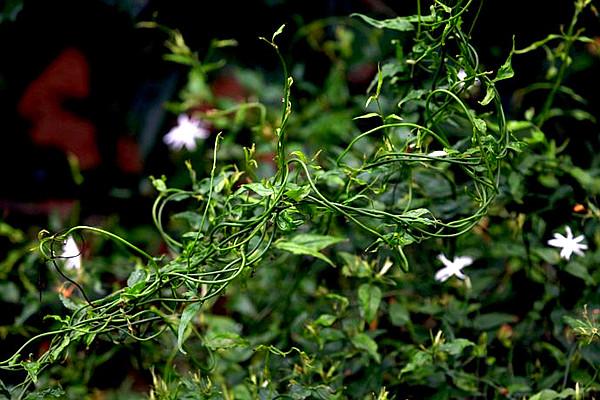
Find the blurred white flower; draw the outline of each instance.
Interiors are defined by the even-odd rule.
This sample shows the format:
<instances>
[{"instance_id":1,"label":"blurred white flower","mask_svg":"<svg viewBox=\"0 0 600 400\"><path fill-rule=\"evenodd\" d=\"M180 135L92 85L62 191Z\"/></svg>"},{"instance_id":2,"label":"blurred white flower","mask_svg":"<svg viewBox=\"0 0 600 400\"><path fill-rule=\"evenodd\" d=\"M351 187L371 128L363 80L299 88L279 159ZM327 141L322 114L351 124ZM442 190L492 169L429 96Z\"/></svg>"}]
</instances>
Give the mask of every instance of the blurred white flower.
<instances>
[{"instance_id":1,"label":"blurred white flower","mask_svg":"<svg viewBox=\"0 0 600 400\"><path fill-rule=\"evenodd\" d=\"M569 260L572 253L574 253L582 257L584 254L582 250L585 250L589 247L585 244L580 243L585 237L581 235L574 237L570 227L567 226L565 227L567 235L566 237L558 233L554 233L554 238L549 240L548 243L551 246L561 248L560 255L563 258Z\"/></svg>"},{"instance_id":2,"label":"blurred white flower","mask_svg":"<svg viewBox=\"0 0 600 400\"><path fill-rule=\"evenodd\" d=\"M459 90L462 90L464 86L465 82L464 82L468 76L465 70L461 68L458 72L457 74L458 82L459 82L458 86ZM468 87L468 90L479 88L481 84L481 82L479 78L475 77L472 84Z\"/></svg>"},{"instance_id":3,"label":"blurred white flower","mask_svg":"<svg viewBox=\"0 0 600 400\"><path fill-rule=\"evenodd\" d=\"M377 274L380 276L382 276L386 274L393 265L393 262L388 259L387 258L379 273Z\"/></svg>"},{"instance_id":4,"label":"blurred white flower","mask_svg":"<svg viewBox=\"0 0 600 400\"><path fill-rule=\"evenodd\" d=\"M185 114L181 114L178 118L178 125L174 127L164 136L163 140L171 149L176 151L181 150L184 146L187 150L192 151L196 149L196 139L206 139L209 135L209 131L203 121L196 119Z\"/></svg>"},{"instance_id":5,"label":"blurred white flower","mask_svg":"<svg viewBox=\"0 0 600 400\"><path fill-rule=\"evenodd\" d=\"M472 264L473 260L470 256L465 256L455 257L453 261L448 260L444 254L439 254L438 259L444 264L444 268L437 271L435 275L435 279L441 282L445 281L453 275L463 280L467 277L460 271L468 265Z\"/></svg>"},{"instance_id":6,"label":"blurred white flower","mask_svg":"<svg viewBox=\"0 0 600 400\"><path fill-rule=\"evenodd\" d=\"M78 247L74 239L70 235L65 242L64 240L62 251L60 257L65 259L65 268L69 270L77 270L81 269L81 252Z\"/></svg>"},{"instance_id":7,"label":"blurred white flower","mask_svg":"<svg viewBox=\"0 0 600 400\"><path fill-rule=\"evenodd\" d=\"M431 157L443 157L448 155L449 154L445 151L441 150L436 150L438 151L434 151L428 154L427 155Z\"/></svg>"}]
</instances>

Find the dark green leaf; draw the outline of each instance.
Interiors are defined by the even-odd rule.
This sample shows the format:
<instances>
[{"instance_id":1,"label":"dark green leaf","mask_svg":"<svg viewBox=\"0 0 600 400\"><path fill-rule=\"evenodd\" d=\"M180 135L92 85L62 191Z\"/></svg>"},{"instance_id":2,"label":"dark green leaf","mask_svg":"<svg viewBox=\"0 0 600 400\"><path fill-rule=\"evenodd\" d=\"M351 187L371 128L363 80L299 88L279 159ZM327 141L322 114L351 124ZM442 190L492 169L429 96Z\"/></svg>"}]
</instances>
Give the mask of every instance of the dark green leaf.
<instances>
[{"instance_id":1,"label":"dark green leaf","mask_svg":"<svg viewBox=\"0 0 600 400\"><path fill-rule=\"evenodd\" d=\"M453 356L457 356L461 354L466 347L474 346L476 344L466 339L459 338L445 343L440 346L441 350Z\"/></svg>"},{"instance_id":2,"label":"dark green leaf","mask_svg":"<svg viewBox=\"0 0 600 400\"><path fill-rule=\"evenodd\" d=\"M350 338L352 343L357 349L366 351L377 363L381 363L381 356L377 353L378 348L377 343L370 337L365 333L361 333Z\"/></svg>"},{"instance_id":3,"label":"dark green leaf","mask_svg":"<svg viewBox=\"0 0 600 400\"><path fill-rule=\"evenodd\" d=\"M508 323L512 323L516 322L517 317L513 315L509 314L501 313L489 313L480 315L474 318L473 325L476 329L481 330L487 330L495 328L503 324Z\"/></svg>"},{"instance_id":4,"label":"dark green leaf","mask_svg":"<svg viewBox=\"0 0 600 400\"><path fill-rule=\"evenodd\" d=\"M310 234L299 234L287 240L281 240L275 243L275 247L281 250L287 251L293 254L302 255L308 255L322 260L333 266L335 266L331 260L320 252L319 251L331 245L341 242L346 239L324 235Z\"/></svg>"},{"instance_id":5,"label":"dark green leaf","mask_svg":"<svg viewBox=\"0 0 600 400\"><path fill-rule=\"evenodd\" d=\"M408 310L401 304L396 302L389 305L389 312L391 323L395 326L404 326L410 322L410 316Z\"/></svg>"},{"instance_id":6,"label":"dark green leaf","mask_svg":"<svg viewBox=\"0 0 600 400\"><path fill-rule=\"evenodd\" d=\"M382 295L380 288L374 285L368 284L364 284L359 287L358 292L358 297L360 305L366 321L369 322L373 321L376 318L378 309L381 301Z\"/></svg>"},{"instance_id":7,"label":"dark green leaf","mask_svg":"<svg viewBox=\"0 0 600 400\"><path fill-rule=\"evenodd\" d=\"M565 269L566 272L572 275L585 281L589 285L595 285L595 282L593 278L589 273L587 268L582 264L576 261L571 261L566 264Z\"/></svg>"}]
</instances>

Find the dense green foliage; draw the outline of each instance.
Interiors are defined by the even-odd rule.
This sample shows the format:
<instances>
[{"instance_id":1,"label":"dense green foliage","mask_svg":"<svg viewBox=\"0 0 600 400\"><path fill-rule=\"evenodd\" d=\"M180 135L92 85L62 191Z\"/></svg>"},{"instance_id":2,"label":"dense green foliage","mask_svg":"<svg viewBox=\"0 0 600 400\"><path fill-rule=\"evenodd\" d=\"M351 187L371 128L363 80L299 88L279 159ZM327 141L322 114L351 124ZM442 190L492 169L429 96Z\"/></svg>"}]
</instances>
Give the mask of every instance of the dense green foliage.
<instances>
[{"instance_id":1,"label":"dense green foliage","mask_svg":"<svg viewBox=\"0 0 600 400\"><path fill-rule=\"evenodd\" d=\"M0 385L0 398L84 398L95 370L125 349L131 371L152 371L151 392L134 391L132 373L112 395L158 399L351 398L527 398L535 399L590 398L600 392L599 299L600 263L598 220L600 213L594 200L600 189L597 153L588 165L579 165L566 142L556 143L555 127L571 119L596 126L582 99L564 85L576 46L592 42L577 25L581 13L589 12L590 1L576 0L573 19L563 30L525 48L514 47L500 67L482 66L469 36L478 13L473 1L459 0L449 6L437 0L414 16L377 20L363 15L308 25L294 37L325 53L331 62L321 85L304 78L302 60L287 60L277 40L292 33L282 27L264 42L280 62L282 83L243 67L229 71L258 99L241 104L214 96L209 84L224 64L213 57L236 42L215 40L205 60L189 49L179 33L148 22L144 27L163 29L169 35L167 60L189 66L189 80L179 99L167 105L173 112L192 112L221 132L188 157L210 159L208 166L187 161L179 176L151 178L157 195L151 218L168 250L156 257L132 243L146 240L148 232L79 225L56 233L40 232L37 253L20 232L2 224L2 233L16 244L1 266L2 302L28 301L11 326L0 327L1 335L22 335L23 343L0 366L23 376L21 385ZM523 119L506 119L501 84L515 75L511 59L544 50L548 58L547 81L524 87L521 95L540 90L546 94L539 105L522 99ZM58 295L63 307L54 303L41 333L27 321L40 309L32 270L39 260L47 260L63 288ZM585 236L589 250L565 261L546 241L566 224ZM439 254L473 257L464 280L435 281ZM378 67L366 96L353 94L346 79L349 70L362 62L376 62ZM80 271L66 271L60 248L71 235L92 254ZM43 302L53 302L57 295L49 290Z\"/></svg>"}]
</instances>

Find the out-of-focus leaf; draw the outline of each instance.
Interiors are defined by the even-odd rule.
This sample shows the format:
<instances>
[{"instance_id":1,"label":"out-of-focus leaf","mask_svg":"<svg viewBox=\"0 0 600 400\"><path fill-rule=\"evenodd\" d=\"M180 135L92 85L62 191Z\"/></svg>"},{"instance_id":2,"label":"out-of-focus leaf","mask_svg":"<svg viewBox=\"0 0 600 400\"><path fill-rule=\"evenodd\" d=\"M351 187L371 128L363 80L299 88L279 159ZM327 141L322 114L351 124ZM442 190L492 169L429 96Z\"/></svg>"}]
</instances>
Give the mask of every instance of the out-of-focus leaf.
<instances>
[{"instance_id":1,"label":"out-of-focus leaf","mask_svg":"<svg viewBox=\"0 0 600 400\"><path fill-rule=\"evenodd\" d=\"M358 297L360 305L364 315L367 322L371 322L376 318L378 309L381 301L382 295L381 289L377 286L369 284L364 284L359 287L358 292Z\"/></svg>"},{"instance_id":2,"label":"out-of-focus leaf","mask_svg":"<svg viewBox=\"0 0 600 400\"><path fill-rule=\"evenodd\" d=\"M377 363L381 363L381 357L378 351L378 347L376 342L370 337L365 333L361 333L352 337L351 340L352 343L357 349L366 351Z\"/></svg>"}]
</instances>

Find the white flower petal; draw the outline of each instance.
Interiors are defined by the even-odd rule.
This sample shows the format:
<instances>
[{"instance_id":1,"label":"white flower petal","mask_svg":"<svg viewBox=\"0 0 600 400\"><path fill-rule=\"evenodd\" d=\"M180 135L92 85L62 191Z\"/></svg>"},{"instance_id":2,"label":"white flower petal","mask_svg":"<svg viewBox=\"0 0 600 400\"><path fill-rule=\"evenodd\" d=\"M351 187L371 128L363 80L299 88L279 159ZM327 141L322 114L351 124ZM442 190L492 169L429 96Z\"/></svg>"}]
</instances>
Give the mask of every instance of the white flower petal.
<instances>
[{"instance_id":1,"label":"white flower petal","mask_svg":"<svg viewBox=\"0 0 600 400\"><path fill-rule=\"evenodd\" d=\"M431 157L444 157L448 155L449 154L445 151L441 150L436 150L438 151L434 151L428 154L427 155Z\"/></svg>"},{"instance_id":2,"label":"white flower petal","mask_svg":"<svg viewBox=\"0 0 600 400\"><path fill-rule=\"evenodd\" d=\"M443 254L440 254L436 257L447 267L451 266L452 262L446 258L447 257Z\"/></svg>"},{"instance_id":3,"label":"white flower petal","mask_svg":"<svg viewBox=\"0 0 600 400\"><path fill-rule=\"evenodd\" d=\"M70 235L63 245L62 251L60 257L65 259L65 268L68 269L77 270L81 268L81 253L74 239Z\"/></svg>"},{"instance_id":4,"label":"white flower petal","mask_svg":"<svg viewBox=\"0 0 600 400\"><path fill-rule=\"evenodd\" d=\"M573 239L573 235L570 227L568 226L565 227L567 234L567 239L569 240Z\"/></svg>"},{"instance_id":5,"label":"white flower petal","mask_svg":"<svg viewBox=\"0 0 600 400\"><path fill-rule=\"evenodd\" d=\"M448 268L443 268L436 272L435 276L435 280L443 282L447 280L447 279L453 274L449 272Z\"/></svg>"}]
</instances>

